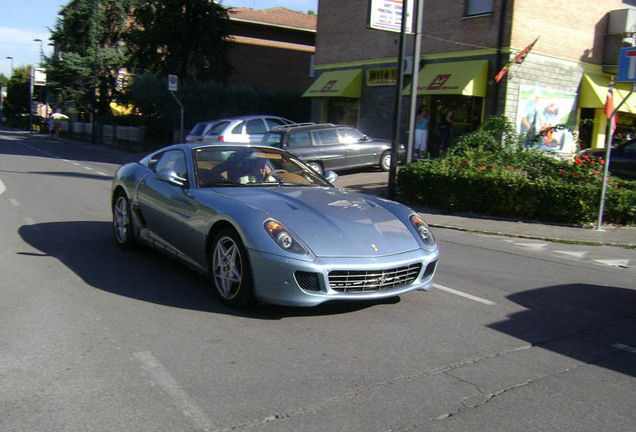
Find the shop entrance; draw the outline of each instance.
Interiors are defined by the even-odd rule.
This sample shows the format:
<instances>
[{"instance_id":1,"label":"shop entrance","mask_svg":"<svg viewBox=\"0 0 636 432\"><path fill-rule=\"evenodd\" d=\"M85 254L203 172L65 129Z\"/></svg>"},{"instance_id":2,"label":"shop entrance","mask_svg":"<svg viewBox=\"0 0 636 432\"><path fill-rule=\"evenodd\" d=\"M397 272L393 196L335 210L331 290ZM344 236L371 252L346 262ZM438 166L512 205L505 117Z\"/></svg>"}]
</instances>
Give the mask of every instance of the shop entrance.
<instances>
[{"instance_id":1,"label":"shop entrance","mask_svg":"<svg viewBox=\"0 0 636 432\"><path fill-rule=\"evenodd\" d=\"M434 157L439 156L444 148L446 149L460 136L473 131L479 126L482 120L483 106L483 102L484 98L458 95L436 95L430 97L430 103L429 150ZM449 111L452 111L451 118L453 123L445 130L446 123L445 119Z\"/></svg>"}]
</instances>

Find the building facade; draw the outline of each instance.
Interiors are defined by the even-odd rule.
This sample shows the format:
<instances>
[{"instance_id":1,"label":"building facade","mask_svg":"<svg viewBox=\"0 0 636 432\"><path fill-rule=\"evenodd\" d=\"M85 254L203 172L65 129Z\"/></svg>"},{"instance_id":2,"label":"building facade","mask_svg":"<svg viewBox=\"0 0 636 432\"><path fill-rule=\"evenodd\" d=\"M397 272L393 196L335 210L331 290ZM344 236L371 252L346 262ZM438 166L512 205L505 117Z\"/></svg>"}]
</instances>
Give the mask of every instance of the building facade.
<instances>
[{"instance_id":1,"label":"building facade","mask_svg":"<svg viewBox=\"0 0 636 432\"><path fill-rule=\"evenodd\" d=\"M607 121L603 109L612 77L616 75L619 47L632 45L636 28L635 2L631 0L468 0L452 2L441 0L412 0L408 4L424 4L420 54L416 61L410 60L405 64L405 90L407 95L413 78L417 73L417 106L426 105L430 113L430 141L434 152L443 119L451 109L453 121L452 133L455 137L474 129L488 116L504 114L515 124L519 132L539 132L550 125L567 124L577 129L581 147L604 146ZM352 0L348 2L321 0L319 4L315 61L316 79L303 95L312 98L312 120L341 122L356 126L373 136L391 138L393 129L400 33L370 28L371 18L379 9L386 16L401 12L402 0ZM620 109L615 137L633 135L636 116L636 97L631 97ZM572 152L576 144L574 137L567 130L544 135L543 148L559 152ZM616 105L631 90L631 83L616 83L615 97ZM400 130L408 130L409 104L405 102ZM414 35L406 37L406 54L413 57ZM494 79L507 64L509 70L499 79Z\"/></svg>"},{"instance_id":2,"label":"building facade","mask_svg":"<svg viewBox=\"0 0 636 432\"><path fill-rule=\"evenodd\" d=\"M229 14L231 25L231 46L228 52L228 58L233 69L228 79L228 84L241 85L271 89L279 88L297 91L302 91L310 85L312 80L310 76L315 47L317 16L280 7L262 10L247 8L231 8Z\"/></svg>"}]
</instances>

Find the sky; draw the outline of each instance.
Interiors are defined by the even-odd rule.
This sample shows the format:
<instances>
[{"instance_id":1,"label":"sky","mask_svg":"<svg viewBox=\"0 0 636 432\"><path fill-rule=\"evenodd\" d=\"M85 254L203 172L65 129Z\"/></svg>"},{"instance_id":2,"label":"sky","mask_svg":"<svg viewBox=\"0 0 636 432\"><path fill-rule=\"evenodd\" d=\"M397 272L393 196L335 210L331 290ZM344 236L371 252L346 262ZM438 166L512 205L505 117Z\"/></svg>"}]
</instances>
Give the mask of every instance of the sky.
<instances>
[{"instance_id":1,"label":"sky","mask_svg":"<svg viewBox=\"0 0 636 432\"><path fill-rule=\"evenodd\" d=\"M0 0L0 72L9 78L11 71L11 62L14 67L39 64L41 46L44 55L51 55L52 47L48 46L49 30L53 28L58 17L58 12L71 0ZM221 0L220 3L227 7L247 7L255 9L266 9L274 7L282 7L303 12L310 10L317 12L318 6L318 0ZM34 41L34 39L41 39L44 43ZM13 60L6 59L13 56Z\"/></svg>"}]
</instances>

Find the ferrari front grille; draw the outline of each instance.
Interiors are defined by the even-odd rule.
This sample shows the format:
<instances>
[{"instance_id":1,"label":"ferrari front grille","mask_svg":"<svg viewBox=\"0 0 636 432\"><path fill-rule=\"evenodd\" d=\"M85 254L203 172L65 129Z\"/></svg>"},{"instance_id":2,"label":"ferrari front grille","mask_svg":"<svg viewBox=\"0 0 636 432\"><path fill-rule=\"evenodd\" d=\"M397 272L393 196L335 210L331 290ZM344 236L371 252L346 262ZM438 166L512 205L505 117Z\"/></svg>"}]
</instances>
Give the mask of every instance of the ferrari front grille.
<instances>
[{"instance_id":1,"label":"ferrari front grille","mask_svg":"<svg viewBox=\"0 0 636 432\"><path fill-rule=\"evenodd\" d=\"M329 283L331 288L336 291L349 293L360 292L368 292L389 290L406 286L412 283L420 273L422 267L420 263L407 266L390 269L380 270L345 270L331 271L329 274Z\"/></svg>"}]
</instances>

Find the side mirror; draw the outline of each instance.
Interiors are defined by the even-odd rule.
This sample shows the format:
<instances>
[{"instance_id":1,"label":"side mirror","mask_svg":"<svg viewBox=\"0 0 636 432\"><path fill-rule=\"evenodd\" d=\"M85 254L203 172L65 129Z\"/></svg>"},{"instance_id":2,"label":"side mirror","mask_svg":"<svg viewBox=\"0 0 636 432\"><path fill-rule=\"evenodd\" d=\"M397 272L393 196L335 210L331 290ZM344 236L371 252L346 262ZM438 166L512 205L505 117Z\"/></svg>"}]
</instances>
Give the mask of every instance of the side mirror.
<instances>
[{"instance_id":1,"label":"side mirror","mask_svg":"<svg viewBox=\"0 0 636 432\"><path fill-rule=\"evenodd\" d=\"M339 177L337 173L333 171L326 171L324 174L325 179L331 183L335 182Z\"/></svg>"},{"instance_id":2,"label":"side mirror","mask_svg":"<svg viewBox=\"0 0 636 432\"><path fill-rule=\"evenodd\" d=\"M159 171L155 174L155 179L166 182L175 186L181 187L185 187L188 183L186 178L178 176L175 170L170 168L166 168Z\"/></svg>"}]
</instances>

